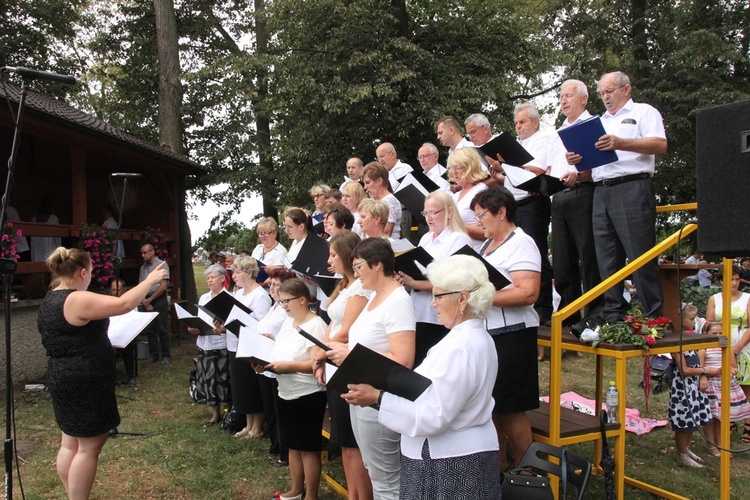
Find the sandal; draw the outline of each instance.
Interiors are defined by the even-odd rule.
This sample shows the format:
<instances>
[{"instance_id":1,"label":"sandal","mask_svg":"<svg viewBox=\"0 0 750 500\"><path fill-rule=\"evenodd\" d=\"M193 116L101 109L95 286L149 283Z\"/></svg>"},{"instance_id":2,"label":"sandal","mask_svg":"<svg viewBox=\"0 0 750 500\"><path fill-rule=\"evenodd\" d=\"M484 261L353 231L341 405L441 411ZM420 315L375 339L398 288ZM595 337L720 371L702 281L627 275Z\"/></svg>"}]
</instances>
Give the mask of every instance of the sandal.
<instances>
[{"instance_id":1,"label":"sandal","mask_svg":"<svg viewBox=\"0 0 750 500\"><path fill-rule=\"evenodd\" d=\"M707 448L708 453L713 456L717 458L721 456L721 453L717 447L710 445Z\"/></svg>"},{"instance_id":2,"label":"sandal","mask_svg":"<svg viewBox=\"0 0 750 500\"><path fill-rule=\"evenodd\" d=\"M688 448L687 449L687 455L692 459L700 464L701 464L705 463L703 459L697 455Z\"/></svg>"},{"instance_id":3,"label":"sandal","mask_svg":"<svg viewBox=\"0 0 750 500\"><path fill-rule=\"evenodd\" d=\"M741 442L746 444L750 444L750 422L746 421L744 425L743 433L741 437Z\"/></svg>"},{"instance_id":4,"label":"sandal","mask_svg":"<svg viewBox=\"0 0 750 500\"><path fill-rule=\"evenodd\" d=\"M687 454L682 454L676 451L676 457L678 465L696 468L703 468L704 466L694 460Z\"/></svg>"},{"instance_id":5,"label":"sandal","mask_svg":"<svg viewBox=\"0 0 750 500\"><path fill-rule=\"evenodd\" d=\"M214 421L208 420L210 421L206 421L203 426L204 428L208 428L213 426L219 423L218 421Z\"/></svg>"}]
</instances>

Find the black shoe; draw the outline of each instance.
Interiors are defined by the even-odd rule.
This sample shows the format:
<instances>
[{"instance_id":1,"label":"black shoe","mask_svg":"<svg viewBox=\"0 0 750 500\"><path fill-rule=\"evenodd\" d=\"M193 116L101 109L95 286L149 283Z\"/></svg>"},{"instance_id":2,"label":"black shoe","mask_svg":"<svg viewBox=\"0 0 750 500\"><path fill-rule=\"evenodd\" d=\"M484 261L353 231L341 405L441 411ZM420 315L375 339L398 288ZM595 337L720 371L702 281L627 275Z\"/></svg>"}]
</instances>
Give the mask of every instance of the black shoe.
<instances>
[{"instance_id":1,"label":"black shoe","mask_svg":"<svg viewBox=\"0 0 750 500\"><path fill-rule=\"evenodd\" d=\"M147 364L152 364L157 362L159 360L155 357L149 357L146 361Z\"/></svg>"},{"instance_id":2,"label":"black shoe","mask_svg":"<svg viewBox=\"0 0 750 500\"><path fill-rule=\"evenodd\" d=\"M137 382L135 377L130 377L127 383L127 385L131 387L136 386Z\"/></svg>"},{"instance_id":3,"label":"black shoe","mask_svg":"<svg viewBox=\"0 0 750 500\"><path fill-rule=\"evenodd\" d=\"M277 468L283 467L287 467L289 466L289 462L284 460L276 460L270 463L274 467L279 467Z\"/></svg>"}]
</instances>

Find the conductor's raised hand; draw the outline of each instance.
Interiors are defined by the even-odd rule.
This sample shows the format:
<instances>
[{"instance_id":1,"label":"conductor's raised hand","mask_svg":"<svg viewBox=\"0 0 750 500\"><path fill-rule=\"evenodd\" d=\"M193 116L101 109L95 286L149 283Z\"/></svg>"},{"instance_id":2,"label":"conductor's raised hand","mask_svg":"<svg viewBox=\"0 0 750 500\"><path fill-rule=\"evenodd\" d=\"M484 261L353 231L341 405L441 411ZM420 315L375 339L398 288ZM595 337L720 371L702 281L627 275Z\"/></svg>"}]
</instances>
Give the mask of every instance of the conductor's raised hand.
<instances>
[{"instance_id":1,"label":"conductor's raised hand","mask_svg":"<svg viewBox=\"0 0 750 500\"><path fill-rule=\"evenodd\" d=\"M153 286L159 284L163 280L168 279L168 272L164 268L166 264L165 262L161 262L147 277L147 281Z\"/></svg>"}]
</instances>

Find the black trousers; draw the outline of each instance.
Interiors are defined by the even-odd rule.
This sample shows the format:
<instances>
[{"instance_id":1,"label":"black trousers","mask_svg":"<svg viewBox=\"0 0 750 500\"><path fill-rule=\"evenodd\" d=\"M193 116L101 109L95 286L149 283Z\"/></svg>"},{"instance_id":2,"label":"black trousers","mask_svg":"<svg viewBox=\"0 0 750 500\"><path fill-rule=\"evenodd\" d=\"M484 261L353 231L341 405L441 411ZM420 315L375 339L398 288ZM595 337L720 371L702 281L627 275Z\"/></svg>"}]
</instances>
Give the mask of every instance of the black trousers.
<instances>
[{"instance_id":1,"label":"black trousers","mask_svg":"<svg viewBox=\"0 0 750 500\"><path fill-rule=\"evenodd\" d=\"M560 309L574 301L601 282L596 256L592 220L594 189L593 183L585 183L575 189L558 192L552 197L552 236L554 285L561 298ZM586 315L598 318L603 306L603 297L599 297L589 304L585 311ZM579 319L578 315L570 316L570 321L574 322Z\"/></svg>"},{"instance_id":2,"label":"black trousers","mask_svg":"<svg viewBox=\"0 0 750 500\"><path fill-rule=\"evenodd\" d=\"M549 320L553 311L553 305L552 282L553 274L549 259L548 241L551 206L550 197L538 195L528 197L517 204L516 225L534 240L541 255L541 286L539 296L534 306L535 310L543 321Z\"/></svg>"}]
</instances>

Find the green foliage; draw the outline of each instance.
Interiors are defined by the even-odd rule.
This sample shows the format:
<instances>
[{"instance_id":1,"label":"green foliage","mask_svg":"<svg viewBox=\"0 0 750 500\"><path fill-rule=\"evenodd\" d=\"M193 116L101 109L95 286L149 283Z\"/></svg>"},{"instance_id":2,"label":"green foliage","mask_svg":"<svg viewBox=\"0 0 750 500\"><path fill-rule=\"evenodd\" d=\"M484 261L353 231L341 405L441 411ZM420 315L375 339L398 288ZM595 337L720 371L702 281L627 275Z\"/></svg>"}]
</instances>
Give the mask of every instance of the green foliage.
<instances>
[{"instance_id":1,"label":"green foliage","mask_svg":"<svg viewBox=\"0 0 750 500\"><path fill-rule=\"evenodd\" d=\"M706 314L708 299L713 295L720 292L720 289L714 288L705 288L698 286L693 286L689 283L682 283L680 287L681 299L683 303L693 303L698 309L698 316L705 318Z\"/></svg>"}]
</instances>

